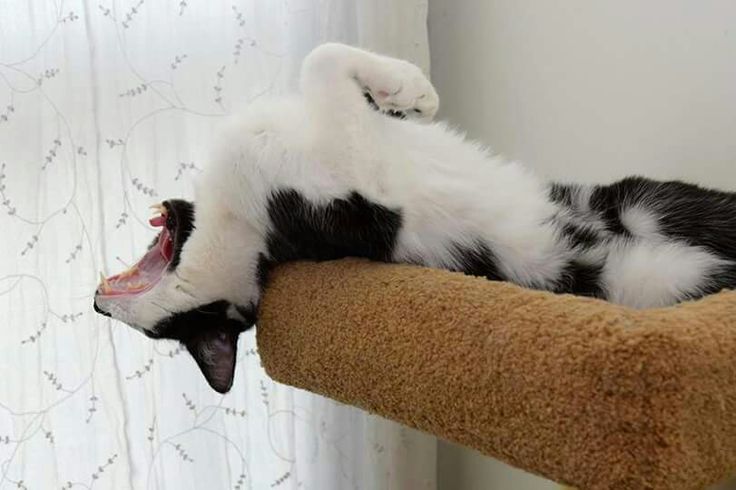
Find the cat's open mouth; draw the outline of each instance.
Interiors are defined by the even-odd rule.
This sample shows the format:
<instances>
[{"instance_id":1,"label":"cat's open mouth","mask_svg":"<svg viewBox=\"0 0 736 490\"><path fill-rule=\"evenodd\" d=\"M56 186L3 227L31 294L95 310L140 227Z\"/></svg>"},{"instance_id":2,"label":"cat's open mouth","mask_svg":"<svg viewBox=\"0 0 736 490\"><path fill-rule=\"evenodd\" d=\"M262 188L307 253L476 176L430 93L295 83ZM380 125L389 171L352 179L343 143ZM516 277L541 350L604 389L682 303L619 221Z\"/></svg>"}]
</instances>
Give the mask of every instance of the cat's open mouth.
<instances>
[{"instance_id":1,"label":"cat's open mouth","mask_svg":"<svg viewBox=\"0 0 736 490\"><path fill-rule=\"evenodd\" d=\"M171 268L179 252L177 245L183 241L179 235L181 220L179 216L178 202L166 201L162 203L152 206L156 214L148 222L155 228L161 228L160 233L140 260L125 271L109 277L105 277L101 273L101 281L97 292L98 296L105 297L141 294L153 288L161 279L166 271ZM185 219L191 219L187 215Z\"/></svg>"}]
</instances>

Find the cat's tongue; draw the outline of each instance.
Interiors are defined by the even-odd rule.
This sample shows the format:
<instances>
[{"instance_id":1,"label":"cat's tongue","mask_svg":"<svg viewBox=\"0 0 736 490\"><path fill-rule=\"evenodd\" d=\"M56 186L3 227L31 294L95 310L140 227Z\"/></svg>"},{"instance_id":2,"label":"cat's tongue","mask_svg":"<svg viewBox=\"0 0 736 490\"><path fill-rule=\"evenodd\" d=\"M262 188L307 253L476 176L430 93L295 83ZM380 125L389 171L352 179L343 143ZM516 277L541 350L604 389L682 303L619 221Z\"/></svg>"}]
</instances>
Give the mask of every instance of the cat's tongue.
<instances>
[{"instance_id":1,"label":"cat's tongue","mask_svg":"<svg viewBox=\"0 0 736 490\"><path fill-rule=\"evenodd\" d=\"M149 224L154 227L162 227L165 225L166 219L165 215L160 215L158 216L153 217L149 220Z\"/></svg>"},{"instance_id":2,"label":"cat's tongue","mask_svg":"<svg viewBox=\"0 0 736 490\"><path fill-rule=\"evenodd\" d=\"M105 296L138 294L149 289L159 281L171 261L173 254L173 240L168 230L165 226L166 220L166 214L161 214L150 219L149 223L154 227L162 229L155 244L149 250L137 263L124 272L106 278L101 273L101 282L98 290L101 295Z\"/></svg>"}]
</instances>

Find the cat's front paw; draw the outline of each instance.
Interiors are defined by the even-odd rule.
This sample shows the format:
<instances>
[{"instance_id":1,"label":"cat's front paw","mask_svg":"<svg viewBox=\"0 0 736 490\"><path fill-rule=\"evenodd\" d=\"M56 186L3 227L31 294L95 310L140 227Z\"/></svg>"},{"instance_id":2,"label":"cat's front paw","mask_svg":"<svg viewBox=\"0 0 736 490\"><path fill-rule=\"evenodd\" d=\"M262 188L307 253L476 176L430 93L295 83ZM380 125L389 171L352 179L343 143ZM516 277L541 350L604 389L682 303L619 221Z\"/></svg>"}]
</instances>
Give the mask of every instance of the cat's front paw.
<instances>
[{"instance_id":1,"label":"cat's front paw","mask_svg":"<svg viewBox=\"0 0 736 490\"><path fill-rule=\"evenodd\" d=\"M364 89L382 112L391 113L400 113L409 117L422 120L431 120L435 115L439 106L439 98L434 88L418 66L400 60L387 58L383 60L366 73L364 73L361 81L364 85Z\"/></svg>"}]
</instances>

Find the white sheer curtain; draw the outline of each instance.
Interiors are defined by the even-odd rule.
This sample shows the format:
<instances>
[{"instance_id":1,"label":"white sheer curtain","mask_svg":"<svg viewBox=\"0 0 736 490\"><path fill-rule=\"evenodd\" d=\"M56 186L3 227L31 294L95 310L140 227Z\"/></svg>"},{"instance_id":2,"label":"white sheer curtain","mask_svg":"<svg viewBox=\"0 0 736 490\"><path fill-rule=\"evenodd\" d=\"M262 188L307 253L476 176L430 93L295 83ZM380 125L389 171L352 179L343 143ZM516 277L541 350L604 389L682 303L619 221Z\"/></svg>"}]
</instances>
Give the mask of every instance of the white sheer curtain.
<instances>
[{"instance_id":1,"label":"white sheer curtain","mask_svg":"<svg viewBox=\"0 0 736 490\"><path fill-rule=\"evenodd\" d=\"M213 122L241 102L293 86L300 59L316 44L326 40L348 41L427 64L426 0L232 0L0 0L0 359L0 488L191 489L430 489L435 487L435 444L433 438L315 396L272 383L261 370L252 332L241 337L239 366L233 391L223 398L208 388L191 359L175 344L157 343L91 312L91 299L98 271L111 272L134 260L153 235L146 224L148 205L162 198L191 195L191 180L206 163L203 156L212 135Z\"/></svg>"}]
</instances>

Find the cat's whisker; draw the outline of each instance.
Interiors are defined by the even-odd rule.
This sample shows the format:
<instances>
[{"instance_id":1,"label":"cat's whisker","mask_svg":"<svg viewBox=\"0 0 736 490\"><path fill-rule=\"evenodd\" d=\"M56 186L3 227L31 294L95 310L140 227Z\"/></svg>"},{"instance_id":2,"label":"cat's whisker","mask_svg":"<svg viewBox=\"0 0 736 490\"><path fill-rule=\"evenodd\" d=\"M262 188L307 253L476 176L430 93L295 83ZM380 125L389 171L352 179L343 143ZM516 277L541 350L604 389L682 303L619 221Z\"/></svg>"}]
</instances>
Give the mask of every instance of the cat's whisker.
<instances>
[{"instance_id":1,"label":"cat's whisker","mask_svg":"<svg viewBox=\"0 0 736 490\"><path fill-rule=\"evenodd\" d=\"M130 264L129 264L124 261L118 256L116 256L115 259L127 268L125 269L127 270L131 268Z\"/></svg>"}]
</instances>

